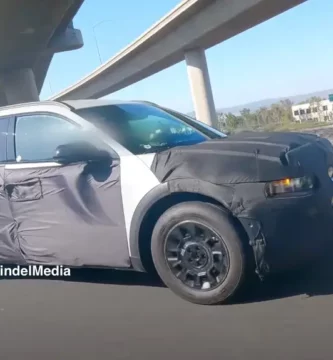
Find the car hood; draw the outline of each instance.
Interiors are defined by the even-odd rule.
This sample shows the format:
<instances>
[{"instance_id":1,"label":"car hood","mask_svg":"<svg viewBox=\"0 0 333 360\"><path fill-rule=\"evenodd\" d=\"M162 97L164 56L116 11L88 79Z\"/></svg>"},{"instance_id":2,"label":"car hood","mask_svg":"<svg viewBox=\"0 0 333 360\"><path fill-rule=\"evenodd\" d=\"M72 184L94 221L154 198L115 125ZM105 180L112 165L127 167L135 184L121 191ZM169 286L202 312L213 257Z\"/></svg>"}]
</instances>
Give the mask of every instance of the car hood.
<instances>
[{"instance_id":1,"label":"car hood","mask_svg":"<svg viewBox=\"0 0 333 360\"><path fill-rule=\"evenodd\" d=\"M155 155L151 169L161 182L178 179L199 179L215 184L233 184L255 182L264 182L281 179L288 177L298 177L311 174L316 171L320 171L319 166L326 167L328 163L333 164L333 148L329 141L316 135L288 132L261 133L245 132L229 136L223 139L206 141L192 146L176 147Z\"/></svg>"}]
</instances>

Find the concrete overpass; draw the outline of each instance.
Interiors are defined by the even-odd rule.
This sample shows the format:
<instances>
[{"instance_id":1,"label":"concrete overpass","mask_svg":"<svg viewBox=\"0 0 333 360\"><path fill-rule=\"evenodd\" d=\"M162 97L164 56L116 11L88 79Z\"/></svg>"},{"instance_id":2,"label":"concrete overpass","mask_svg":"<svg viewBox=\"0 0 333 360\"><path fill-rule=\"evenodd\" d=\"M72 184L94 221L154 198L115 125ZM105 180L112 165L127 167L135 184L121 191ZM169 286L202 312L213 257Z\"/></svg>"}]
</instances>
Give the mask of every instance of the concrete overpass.
<instances>
[{"instance_id":1,"label":"concrete overpass","mask_svg":"<svg viewBox=\"0 0 333 360\"><path fill-rule=\"evenodd\" d=\"M55 53L77 49L83 46L81 32L73 27L72 20L82 4L84 0L31 0L25 1L1 0L0 5L0 46L1 50L0 57L0 106L16 103L38 100L51 60Z\"/></svg>"},{"instance_id":2,"label":"concrete overpass","mask_svg":"<svg viewBox=\"0 0 333 360\"><path fill-rule=\"evenodd\" d=\"M84 98L96 98L104 96L121 89L175 64L185 59L186 61L195 111L198 119L212 125L216 125L216 114L204 50L232 37L262 22L306 1L307 0L184 0L174 9L132 43L84 78L58 94L52 97L53 100L65 100Z\"/></svg>"}]
</instances>

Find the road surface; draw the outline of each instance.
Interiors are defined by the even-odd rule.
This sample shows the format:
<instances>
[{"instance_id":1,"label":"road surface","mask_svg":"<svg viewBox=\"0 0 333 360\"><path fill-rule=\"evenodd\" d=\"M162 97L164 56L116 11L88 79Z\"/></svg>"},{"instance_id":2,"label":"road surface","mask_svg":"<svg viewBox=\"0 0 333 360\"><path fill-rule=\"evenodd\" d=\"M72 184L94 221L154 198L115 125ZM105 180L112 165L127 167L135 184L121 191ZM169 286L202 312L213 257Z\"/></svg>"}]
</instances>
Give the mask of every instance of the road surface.
<instances>
[{"instance_id":1,"label":"road surface","mask_svg":"<svg viewBox=\"0 0 333 360\"><path fill-rule=\"evenodd\" d=\"M223 359L227 360L240 359L252 360L263 359L276 360L286 359L319 360L332 358L333 344L333 273L332 256L306 272L276 278L272 285L265 285L255 289L243 303L225 306L208 307L193 305L182 300L144 274L98 270L84 270L74 272L69 280L4 279L0 281L0 342L2 359L46 359L50 360L83 359L152 359L156 360L171 359Z\"/></svg>"}]
</instances>

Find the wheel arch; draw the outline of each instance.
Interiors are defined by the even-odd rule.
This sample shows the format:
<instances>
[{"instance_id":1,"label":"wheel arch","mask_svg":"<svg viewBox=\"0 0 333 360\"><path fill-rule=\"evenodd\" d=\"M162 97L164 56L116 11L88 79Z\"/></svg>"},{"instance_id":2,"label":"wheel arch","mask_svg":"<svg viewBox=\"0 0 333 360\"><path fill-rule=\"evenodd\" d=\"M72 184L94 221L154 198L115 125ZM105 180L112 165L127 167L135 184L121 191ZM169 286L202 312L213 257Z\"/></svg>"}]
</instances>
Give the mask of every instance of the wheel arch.
<instances>
[{"instance_id":1,"label":"wheel arch","mask_svg":"<svg viewBox=\"0 0 333 360\"><path fill-rule=\"evenodd\" d=\"M152 232L157 220L168 208L179 203L187 201L200 201L213 204L225 209L231 215L230 207L233 196L233 188L218 186L210 183L196 180L182 179L160 184L147 193L141 201L134 212L130 228L130 240L131 260L133 268L138 271L144 271L151 270L152 262L150 248L150 241ZM244 230L237 218L233 217L235 219L237 228Z\"/></svg>"}]
</instances>

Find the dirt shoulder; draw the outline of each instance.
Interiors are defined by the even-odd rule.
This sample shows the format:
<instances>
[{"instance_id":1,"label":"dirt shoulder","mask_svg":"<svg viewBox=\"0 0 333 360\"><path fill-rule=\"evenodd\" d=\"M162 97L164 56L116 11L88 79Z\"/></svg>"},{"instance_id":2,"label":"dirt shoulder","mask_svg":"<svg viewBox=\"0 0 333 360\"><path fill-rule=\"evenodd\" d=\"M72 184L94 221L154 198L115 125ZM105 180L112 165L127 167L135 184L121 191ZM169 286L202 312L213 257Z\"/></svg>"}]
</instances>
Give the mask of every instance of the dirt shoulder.
<instances>
[{"instance_id":1,"label":"dirt shoulder","mask_svg":"<svg viewBox=\"0 0 333 360\"><path fill-rule=\"evenodd\" d=\"M316 134L316 135L327 138L328 139L333 143L333 125L330 126L317 128L307 129L301 130L301 132L308 133Z\"/></svg>"}]
</instances>

